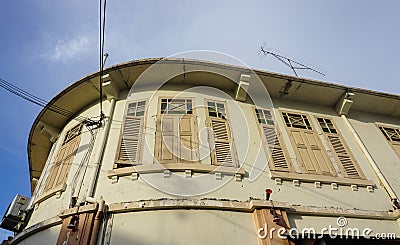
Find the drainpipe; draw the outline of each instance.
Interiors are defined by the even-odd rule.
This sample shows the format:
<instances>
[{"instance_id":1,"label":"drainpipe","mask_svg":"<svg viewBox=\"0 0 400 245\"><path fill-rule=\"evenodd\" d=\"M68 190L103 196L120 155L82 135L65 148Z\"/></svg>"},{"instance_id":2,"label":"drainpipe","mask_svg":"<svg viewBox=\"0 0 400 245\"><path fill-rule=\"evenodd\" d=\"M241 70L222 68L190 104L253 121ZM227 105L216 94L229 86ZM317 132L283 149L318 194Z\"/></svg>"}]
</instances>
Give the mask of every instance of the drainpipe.
<instances>
[{"instance_id":1,"label":"drainpipe","mask_svg":"<svg viewBox=\"0 0 400 245\"><path fill-rule=\"evenodd\" d=\"M87 197L89 198L93 198L94 196L96 186L99 175L101 165L104 154L104 152L107 141L114 112L116 100L113 97L111 100L110 112L109 110L108 116L109 118L104 127L104 132L100 139L99 139L101 146L100 144L100 149L96 149L97 153L94 158L95 169L93 173L93 177L90 179L92 180L88 189L88 193Z\"/></svg>"},{"instance_id":2,"label":"drainpipe","mask_svg":"<svg viewBox=\"0 0 400 245\"><path fill-rule=\"evenodd\" d=\"M358 145L361 149L368 161L378 177L381 183L383 184L384 188L387 192L392 200L398 200L397 196L396 195L391 187L389 183L382 173L378 166L375 162L366 148L364 144L361 140L359 136L352 126L347 118L343 113L341 117L351 132L356 141Z\"/></svg>"},{"instance_id":3,"label":"drainpipe","mask_svg":"<svg viewBox=\"0 0 400 245\"><path fill-rule=\"evenodd\" d=\"M98 234L99 232L102 219L105 208L105 201L101 198L99 202L98 210L97 210L93 225L92 232L89 245L95 245L97 244Z\"/></svg>"}]
</instances>

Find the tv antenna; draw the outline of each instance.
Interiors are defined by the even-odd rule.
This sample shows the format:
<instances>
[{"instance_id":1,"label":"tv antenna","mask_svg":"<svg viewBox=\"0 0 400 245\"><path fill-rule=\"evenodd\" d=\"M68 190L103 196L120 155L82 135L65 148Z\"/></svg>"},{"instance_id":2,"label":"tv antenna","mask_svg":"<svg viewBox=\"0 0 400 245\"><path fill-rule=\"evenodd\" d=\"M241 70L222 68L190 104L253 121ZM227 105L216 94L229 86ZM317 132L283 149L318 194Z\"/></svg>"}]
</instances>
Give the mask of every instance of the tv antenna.
<instances>
[{"instance_id":1,"label":"tv antenna","mask_svg":"<svg viewBox=\"0 0 400 245\"><path fill-rule=\"evenodd\" d=\"M265 44L263 44L260 48L259 55L263 54L265 56L269 55L274 57L287 66L292 70L296 77L299 77L296 71L297 70L309 70L319 74L323 76L325 76L325 74L310 67L295 61L291 59L286 57L272 52L265 49Z\"/></svg>"}]
</instances>

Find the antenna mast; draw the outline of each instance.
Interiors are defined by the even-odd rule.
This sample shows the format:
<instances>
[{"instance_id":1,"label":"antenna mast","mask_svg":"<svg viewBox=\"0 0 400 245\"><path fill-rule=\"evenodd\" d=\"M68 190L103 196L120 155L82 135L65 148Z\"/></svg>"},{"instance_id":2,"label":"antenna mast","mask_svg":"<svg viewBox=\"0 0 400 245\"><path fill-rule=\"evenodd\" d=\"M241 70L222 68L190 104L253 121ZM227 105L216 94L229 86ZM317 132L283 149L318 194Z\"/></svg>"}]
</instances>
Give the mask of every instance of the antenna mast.
<instances>
[{"instance_id":1,"label":"antenna mast","mask_svg":"<svg viewBox=\"0 0 400 245\"><path fill-rule=\"evenodd\" d=\"M296 77L299 77L296 71L297 70L309 70L319 74L323 76L325 76L325 74L312 68L281 55L268 51L265 49L265 45L262 45L260 48L259 55L263 54L265 56L270 55L274 57L287 66L291 69Z\"/></svg>"}]
</instances>

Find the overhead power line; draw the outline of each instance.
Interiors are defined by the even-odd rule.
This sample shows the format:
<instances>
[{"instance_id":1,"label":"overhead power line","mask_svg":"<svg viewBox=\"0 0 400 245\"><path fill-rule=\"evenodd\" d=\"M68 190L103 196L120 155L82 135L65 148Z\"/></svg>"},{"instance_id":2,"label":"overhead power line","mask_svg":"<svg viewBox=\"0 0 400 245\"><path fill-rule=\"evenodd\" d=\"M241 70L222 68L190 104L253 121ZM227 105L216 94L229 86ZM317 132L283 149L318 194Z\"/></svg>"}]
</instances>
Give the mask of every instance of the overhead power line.
<instances>
[{"instance_id":1,"label":"overhead power line","mask_svg":"<svg viewBox=\"0 0 400 245\"><path fill-rule=\"evenodd\" d=\"M28 101L44 108L45 107L51 111L55 112L56 113L80 122L90 123L94 123L94 121L89 118L82 116L78 115L75 113L61 107L54 105L49 105L49 102L30 93L24 90L1 78L0 79L0 87L1 87L9 92L22 98Z\"/></svg>"},{"instance_id":2,"label":"overhead power line","mask_svg":"<svg viewBox=\"0 0 400 245\"><path fill-rule=\"evenodd\" d=\"M102 124L101 123L104 117L103 109L102 104L102 89L103 71L106 59L107 59L108 54L104 53L105 34L106 18L106 6L107 0L104 0L103 4L103 0L100 0L99 3L99 68L100 72L99 73L100 77L99 82L99 94L100 114L100 118L98 124Z\"/></svg>"}]
</instances>

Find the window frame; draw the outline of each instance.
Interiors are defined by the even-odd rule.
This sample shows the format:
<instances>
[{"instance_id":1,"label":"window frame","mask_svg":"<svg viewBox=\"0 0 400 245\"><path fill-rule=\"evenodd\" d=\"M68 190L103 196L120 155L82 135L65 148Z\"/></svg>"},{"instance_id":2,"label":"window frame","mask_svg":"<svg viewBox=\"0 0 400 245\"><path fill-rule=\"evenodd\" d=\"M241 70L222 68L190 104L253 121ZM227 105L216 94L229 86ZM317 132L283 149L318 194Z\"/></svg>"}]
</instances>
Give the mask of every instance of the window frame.
<instances>
[{"instance_id":1,"label":"window frame","mask_svg":"<svg viewBox=\"0 0 400 245\"><path fill-rule=\"evenodd\" d=\"M123 119L119 132L118 144L115 156L113 167L113 169L117 169L124 168L132 166L141 165L141 163L143 155L143 143L146 132L146 127L148 104L148 99L139 99L135 100L127 101L127 105L124 110ZM125 124L126 118L128 115L129 108L129 104L137 103L145 101L144 109L144 113L141 117L142 117L142 127L140 130L139 134L139 139L137 151L137 164L133 164L129 161L124 161L119 159L123 137L123 131ZM131 117L140 117L135 115ZM138 107L138 105L136 105L136 110ZM135 113L137 112L135 109Z\"/></svg>"},{"instance_id":2,"label":"window frame","mask_svg":"<svg viewBox=\"0 0 400 245\"><path fill-rule=\"evenodd\" d=\"M217 159L215 147L212 149L211 149L213 145L215 146L215 141L214 134L212 135L211 136L210 131L208 135L210 150L211 165L238 168L239 166L237 153L233 135L232 130L232 126L229 119L229 113L226 101L222 101L218 100L205 98L204 100L205 102L206 124L206 126L212 129L212 120L213 116L209 116L209 109L208 102L215 103L217 109L217 103L219 104L223 104L225 113L222 117L218 117L218 110L217 113L217 117L214 117L218 120L224 120L225 123L226 121L227 129L227 134L230 138L230 141L232 164L219 164Z\"/></svg>"},{"instance_id":3,"label":"window frame","mask_svg":"<svg viewBox=\"0 0 400 245\"><path fill-rule=\"evenodd\" d=\"M177 160L167 161L161 160L160 157L162 140L161 137L162 133L161 122L163 116L171 117L182 117L186 115L191 115L195 121L192 133L195 137L194 144L199 144L199 130L198 132L199 126L197 120L197 109L195 105L196 98L192 96L177 97L175 96L159 96L157 102L156 128L155 131L154 159L155 163L164 165L169 164L198 164L201 162L200 157L199 150L198 146L195 152L197 160L192 161L183 159L177 156L172 157ZM169 100L191 100L191 113L186 113L182 114L178 113L172 113L170 114L166 113L162 113L162 104L164 99ZM180 129L178 123L178 131ZM168 103L167 106L168 109Z\"/></svg>"},{"instance_id":4,"label":"window frame","mask_svg":"<svg viewBox=\"0 0 400 245\"><path fill-rule=\"evenodd\" d=\"M400 158L400 141L396 141L389 139L389 137L385 131L385 134L382 130L382 128L387 128L392 129L395 131L399 131L396 133L400 134L400 126L387 125L383 124L376 124L381 134L385 139L386 141L390 146L396 155Z\"/></svg>"},{"instance_id":5,"label":"window frame","mask_svg":"<svg viewBox=\"0 0 400 245\"><path fill-rule=\"evenodd\" d=\"M294 150L296 157L298 163L304 163L302 164L297 164L300 168L302 174L307 175L311 175L337 177L338 175L334 168L332 161L331 161L324 145L320 138L316 129L319 125L315 125L311 120L310 113L302 111L298 111L290 110L284 109L286 110L279 110L279 113L283 121L284 126L287 131L292 148ZM322 173L321 166L319 162L318 162L316 158L312 161L318 165L313 165L316 169L315 173L307 171L305 164L301 158L300 162L299 160L301 156L292 133L296 130L307 133L311 133L316 141L317 145L328 168L329 174ZM295 127L290 127L288 126L284 117L284 113L289 114L296 114L301 115L303 119L306 118L309 124L305 123L307 128ZM307 151L315 147L309 145L307 147Z\"/></svg>"},{"instance_id":6,"label":"window frame","mask_svg":"<svg viewBox=\"0 0 400 245\"><path fill-rule=\"evenodd\" d=\"M276 171L280 172L285 173L295 172L294 168L287 150L287 148L278 125L276 121L276 115L272 109L267 109L255 106L252 106L253 113L261 139L263 147L265 152L269 154L265 156L268 158L268 164L271 171ZM276 136L276 140L278 140L281 149L286 162L288 168L287 171L282 170L276 167L272 156L269 144L264 134L264 128L263 130L264 124L267 127L274 128ZM269 120L264 116L265 123L266 124L261 123L256 110L262 110L264 115L265 110L269 112L271 116L271 120ZM273 121L273 125L269 124L268 121Z\"/></svg>"},{"instance_id":7,"label":"window frame","mask_svg":"<svg viewBox=\"0 0 400 245\"><path fill-rule=\"evenodd\" d=\"M49 163L51 164L50 169L45 179L44 178L44 183L41 195L36 198L35 203L40 202L50 197L59 192L65 191L67 184L69 173L71 169L72 162L73 162L78 152L82 137L83 124L79 123L69 129L64 135L62 141L56 141L60 143L55 150L57 154L53 155L51 160ZM68 160L63 156L61 157L63 158L62 163L60 163L59 167L63 167L67 161L71 161L71 163L68 163L66 168L64 171L66 172L62 180L62 183L57 184L60 178L60 173L58 172L63 170L61 169L57 170L55 177L51 180L54 169L58 163L57 160L59 158L62 151L69 147L73 147L74 143L76 146L74 152ZM68 139L69 133L73 131L79 127L79 134L77 134L72 138ZM52 182L52 184L49 184L50 179ZM52 186L48 188L48 185Z\"/></svg>"},{"instance_id":8,"label":"window frame","mask_svg":"<svg viewBox=\"0 0 400 245\"><path fill-rule=\"evenodd\" d=\"M348 145L337 126L332 117L327 116L323 115L318 115L314 114L313 116L317 122L319 124L317 125L322 131L322 133L324 138L329 145L329 148L338 166L344 177L344 178L355 179L366 179L366 178L356 159L352 153ZM359 178L355 178L348 176L346 176L347 174L344 166L339 158L340 154L335 151L334 147L329 139L329 136L337 136L341 142L346 153L352 162L352 163L354 167L357 171L359 176ZM329 132L325 132L322 127L318 120L320 118L324 120L325 123L327 119L331 122L333 129L337 132L335 133ZM344 156L346 154L342 154Z\"/></svg>"}]
</instances>

